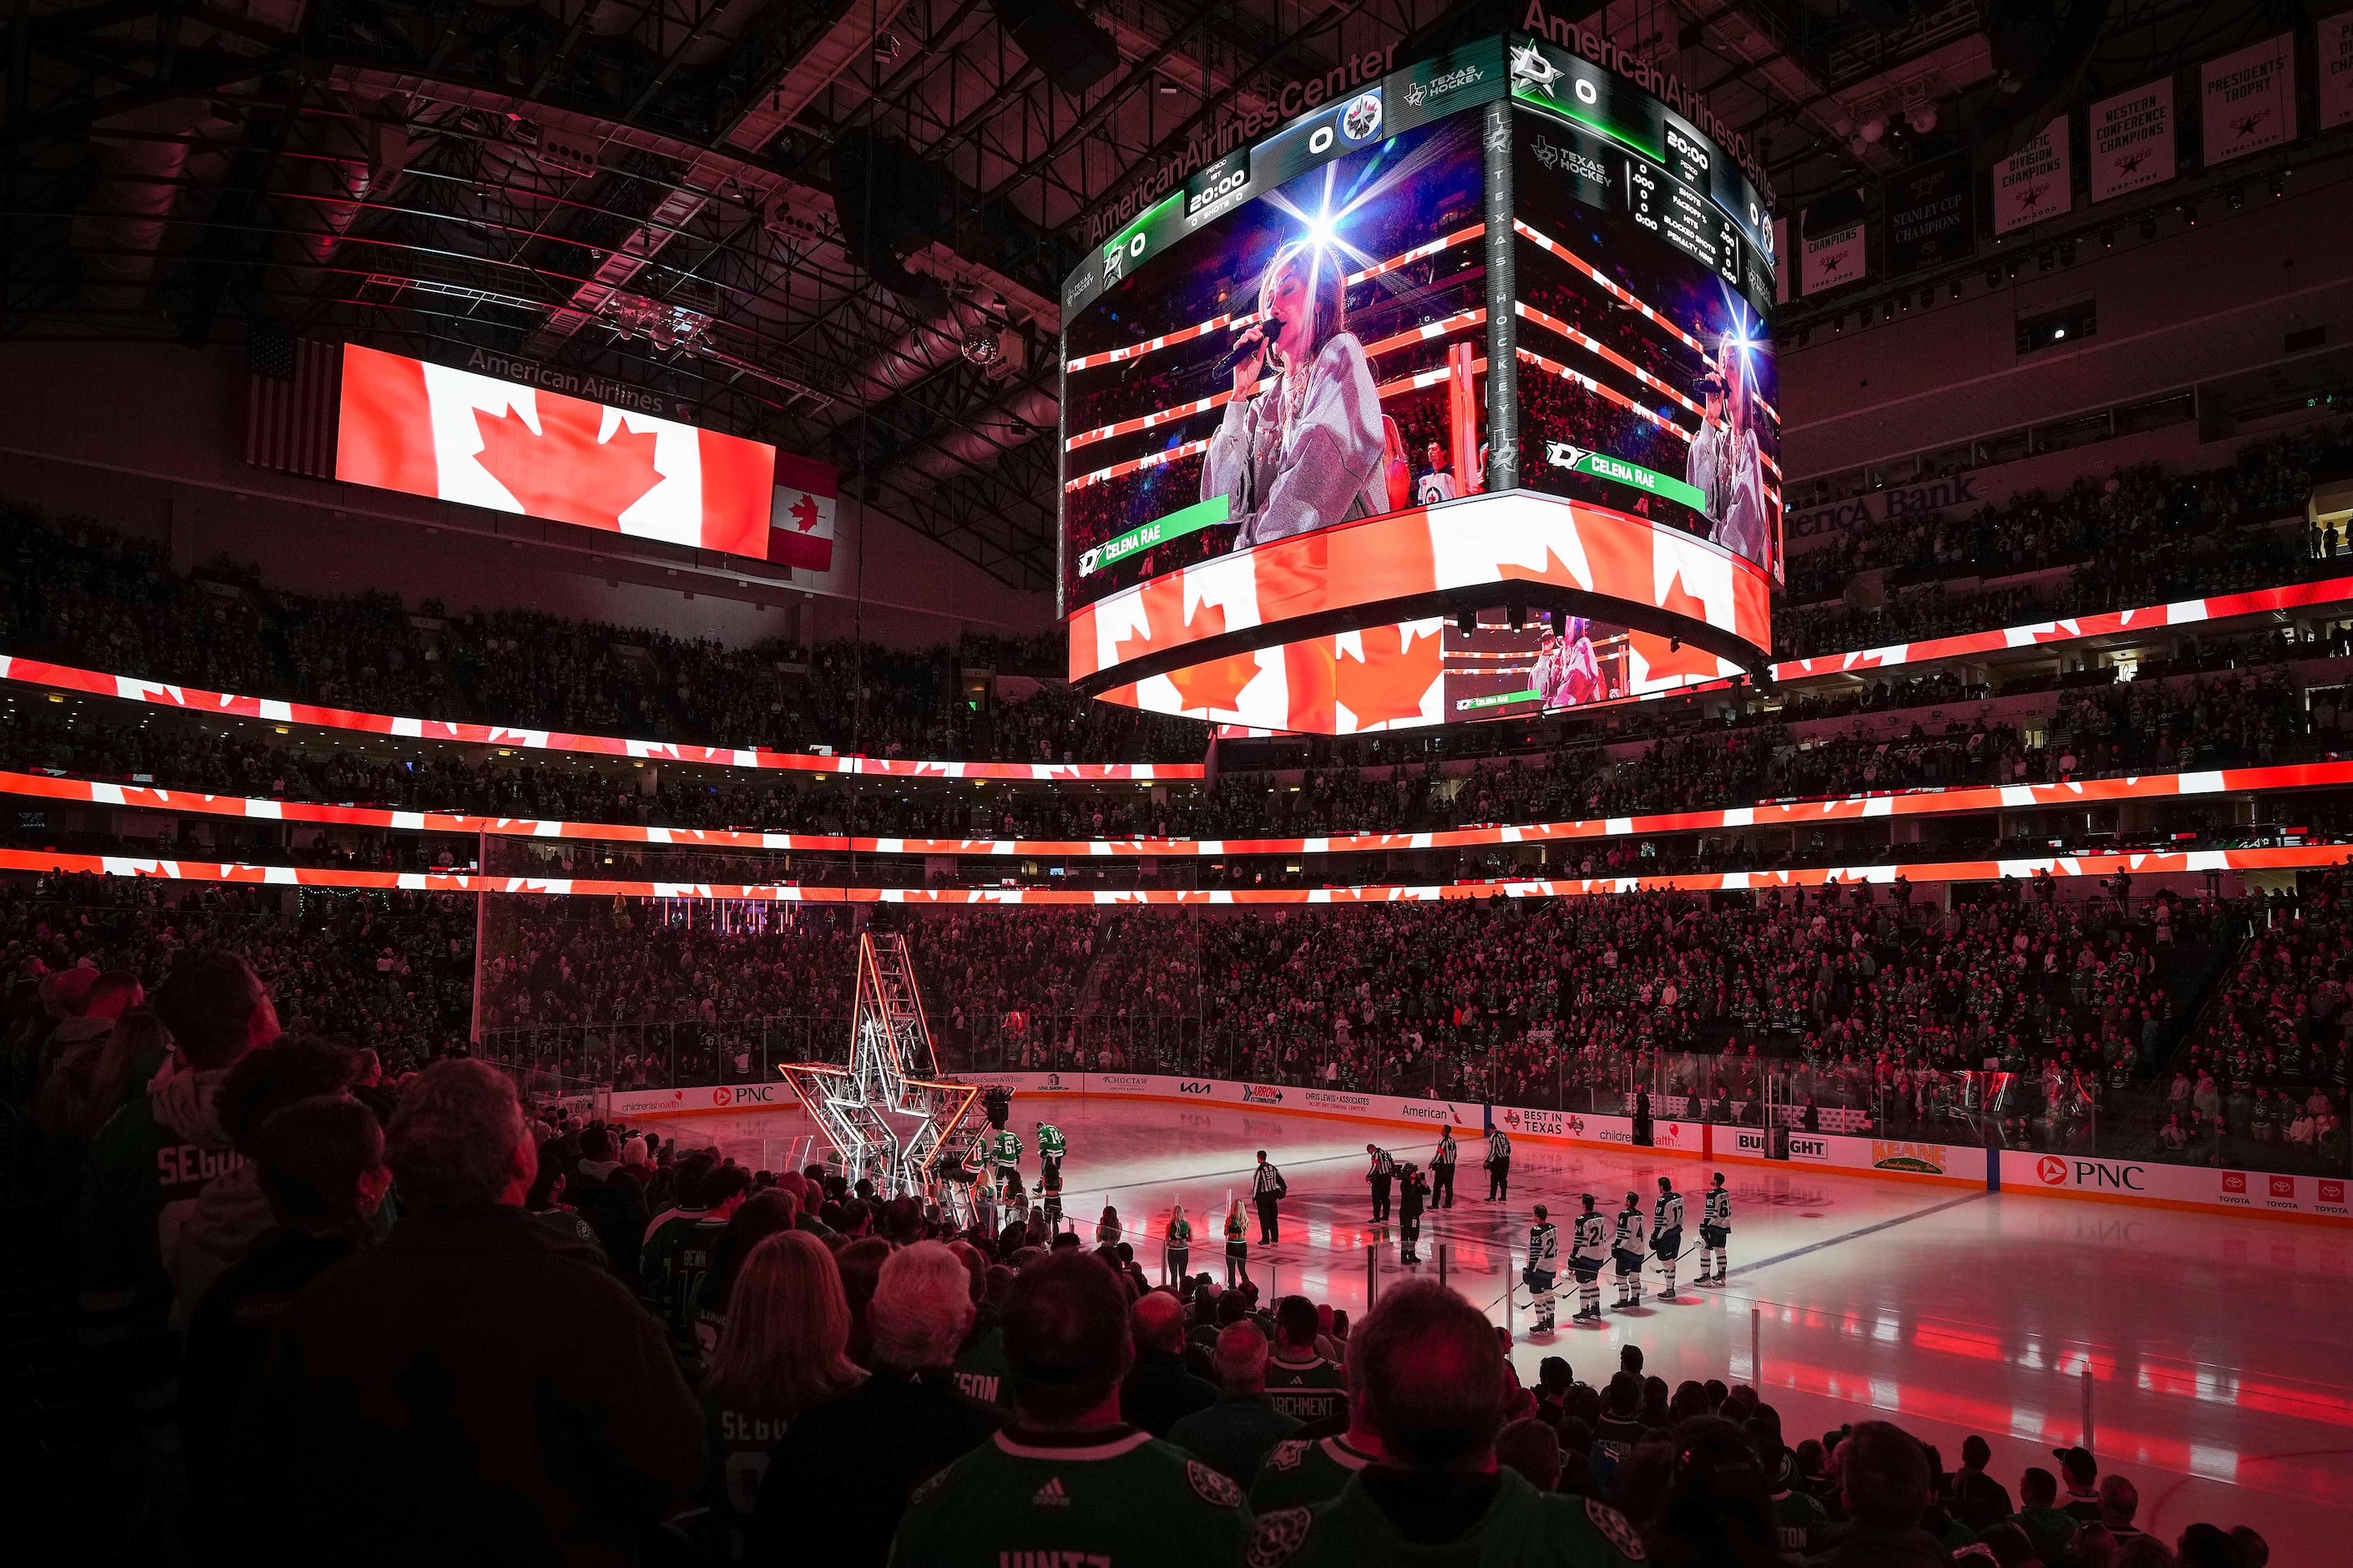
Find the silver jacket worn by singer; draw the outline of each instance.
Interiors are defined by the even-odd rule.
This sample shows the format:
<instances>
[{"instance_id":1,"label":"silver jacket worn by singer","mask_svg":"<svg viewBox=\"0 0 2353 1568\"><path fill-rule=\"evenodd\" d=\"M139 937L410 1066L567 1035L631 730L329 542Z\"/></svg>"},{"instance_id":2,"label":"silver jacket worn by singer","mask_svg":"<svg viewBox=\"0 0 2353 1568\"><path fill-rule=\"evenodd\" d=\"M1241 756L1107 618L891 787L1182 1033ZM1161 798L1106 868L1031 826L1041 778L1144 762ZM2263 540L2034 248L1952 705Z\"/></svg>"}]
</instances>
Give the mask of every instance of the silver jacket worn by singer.
<instances>
[{"instance_id":1,"label":"silver jacket worn by singer","mask_svg":"<svg viewBox=\"0 0 2353 1568\"><path fill-rule=\"evenodd\" d=\"M1361 343L1345 331L1328 339L1309 367L1307 384L1288 431L1282 425L1282 381L1253 397L1230 400L1208 451L1202 476L1201 497L1226 496L1230 516L1240 523L1233 544L1238 550L1388 510L1383 467L1386 447L1379 401Z\"/></svg>"}]
</instances>

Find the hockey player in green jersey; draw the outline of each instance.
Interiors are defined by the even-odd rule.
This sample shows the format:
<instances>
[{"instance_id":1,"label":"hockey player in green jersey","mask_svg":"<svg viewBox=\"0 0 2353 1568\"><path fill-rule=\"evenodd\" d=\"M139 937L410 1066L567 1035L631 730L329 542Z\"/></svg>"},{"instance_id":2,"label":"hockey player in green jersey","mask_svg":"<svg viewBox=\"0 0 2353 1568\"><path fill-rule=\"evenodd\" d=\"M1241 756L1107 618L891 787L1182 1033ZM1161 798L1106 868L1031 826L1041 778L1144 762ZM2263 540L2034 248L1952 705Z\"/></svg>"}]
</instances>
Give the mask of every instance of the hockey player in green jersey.
<instances>
[{"instance_id":1,"label":"hockey player in green jersey","mask_svg":"<svg viewBox=\"0 0 2353 1568\"><path fill-rule=\"evenodd\" d=\"M1361 1564L1447 1564L1453 1568L1615 1568L1646 1560L1640 1536L1623 1516L1596 1500L1538 1489L1495 1458L1507 1382L1501 1348L1483 1313L1436 1281L1414 1280L1388 1290L1350 1341L1351 1363L1362 1359L1360 1390L1379 1436L1383 1460L1356 1472L1332 1501L1311 1508L1278 1508L1258 1515L1244 1560L1255 1568L1357 1568Z\"/></svg>"},{"instance_id":2,"label":"hockey player in green jersey","mask_svg":"<svg viewBox=\"0 0 2353 1568\"><path fill-rule=\"evenodd\" d=\"M1016 1379L1016 1422L916 1489L892 1547L893 1568L999 1568L1008 1563L1082 1563L1113 1568L1167 1563L1230 1563L1239 1557L1251 1518L1240 1488L1208 1466L1119 1420L1119 1389L1134 1357L1124 1292L1112 1272L1089 1254L1056 1256L1019 1275L1007 1299L1002 1316L1006 1352Z\"/></svg>"},{"instance_id":3,"label":"hockey player in green jersey","mask_svg":"<svg viewBox=\"0 0 2353 1568\"><path fill-rule=\"evenodd\" d=\"M1056 1124L1040 1121L1034 1124L1037 1147L1042 1163L1051 1161L1053 1167L1058 1168L1066 1152L1067 1142L1064 1135Z\"/></svg>"},{"instance_id":4,"label":"hockey player in green jersey","mask_svg":"<svg viewBox=\"0 0 2353 1568\"><path fill-rule=\"evenodd\" d=\"M1016 1133L1008 1129L1000 1129L994 1135L989 1146L989 1158L994 1182L1000 1193L1006 1188L1009 1177L1017 1172L1023 1151L1022 1142Z\"/></svg>"}]
</instances>

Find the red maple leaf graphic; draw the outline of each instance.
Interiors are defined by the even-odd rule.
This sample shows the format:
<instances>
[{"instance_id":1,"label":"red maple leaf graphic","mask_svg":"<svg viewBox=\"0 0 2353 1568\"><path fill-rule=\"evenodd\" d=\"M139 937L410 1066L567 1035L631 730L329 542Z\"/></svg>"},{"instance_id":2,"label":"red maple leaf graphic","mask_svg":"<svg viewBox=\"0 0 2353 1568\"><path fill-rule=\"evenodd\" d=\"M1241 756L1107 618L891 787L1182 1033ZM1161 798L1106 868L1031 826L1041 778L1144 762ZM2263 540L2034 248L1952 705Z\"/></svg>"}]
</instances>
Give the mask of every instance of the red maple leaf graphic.
<instances>
[{"instance_id":1,"label":"red maple leaf graphic","mask_svg":"<svg viewBox=\"0 0 2353 1568\"><path fill-rule=\"evenodd\" d=\"M805 532L812 531L819 521L819 512L814 496L804 492L788 510L799 529Z\"/></svg>"},{"instance_id":2,"label":"red maple leaf graphic","mask_svg":"<svg viewBox=\"0 0 2353 1568\"><path fill-rule=\"evenodd\" d=\"M1223 607L1204 603L1188 621L1183 612L1184 581L1181 573L1146 585L1138 597L1147 622L1144 633L1122 637L1115 644L1115 658L1122 663L1147 652L1221 636L1226 628ZM1241 654L1182 668L1168 674L1186 712L1199 709L1232 710L1240 690L1260 673L1254 656Z\"/></svg>"},{"instance_id":3,"label":"red maple leaf graphic","mask_svg":"<svg viewBox=\"0 0 2353 1568\"><path fill-rule=\"evenodd\" d=\"M1340 655L1335 672L1335 700L1351 711L1360 731L1379 723L1420 717L1423 699L1441 671L1441 638L1432 632L1412 637L1412 626L1389 626L1365 629L1360 636L1365 656L1360 659Z\"/></svg>"},{"instance_id":4,"label":"red maple leaf graphic","mask_svg":"<svg viewBox=\"0 0 2353 1568\"><path fill-rule=\"evenodd\" d=\"M1637 630L1630 632L1632 648L1644 661L1651 682L1688 675L1710 679L1719 674L1716 656L1685 642L1680 649L1671 647L1672 638ZM1660 606L1663 609L1704 623L1706 618L1704 603L1686 590L1679 572L1671 583Z\"/></svg>"},{"instance_id":5,"label":"red maple leaf graphic","mask_svg":"<svg viewBox=\"0 0 2353 1568\"><path fill-rule=\"evenodd\" d=\"M665 478L652 461L658 437L651 433L636 433L617 425L609 442L596 439L603 411L598 405L569 397L542 396L539 401L540 431L536 434L511 408L495 418L479 408L474 416L484 447L476 459L512 493L527 515L617 531L620 516Z\"/></svg>"}]
</instances>

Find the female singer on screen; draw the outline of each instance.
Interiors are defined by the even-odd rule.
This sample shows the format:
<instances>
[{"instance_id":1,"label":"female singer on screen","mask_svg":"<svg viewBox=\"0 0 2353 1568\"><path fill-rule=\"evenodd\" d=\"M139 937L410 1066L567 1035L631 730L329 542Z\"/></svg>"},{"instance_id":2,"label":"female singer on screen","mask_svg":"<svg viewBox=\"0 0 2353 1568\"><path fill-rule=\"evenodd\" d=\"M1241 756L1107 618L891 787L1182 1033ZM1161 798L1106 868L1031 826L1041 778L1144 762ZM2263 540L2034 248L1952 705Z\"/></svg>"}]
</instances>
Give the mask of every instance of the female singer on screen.
<instances>
[{"instance_id":1,"label":"female singer on screen","mask_svg":"<svg viewBox=\"0 0 2353 1568\"><path fill-rule=\"evenodd\" d=\"M1259 321L1236 342L1242 354L1233 366L1232 395L1208 452L1202 473L1202 499L1223 495L1239 526L1233 544L1239 549L1388 511L1387 432L1363 345L1345 329L1345 268L1338 256L1309 241L1293 241L1279 249L1259 281ZM1261 371L1271 363L1279 371L1273 386L1259 394Z\"/></svg>"},{"instance_id":2,"label":"female singer on screen","mask_svg":"<svg viewBox=\"0 0 2353 1568\"><path fill-rule=\"evenodd\" d=\"M1722 347L1707 400L1708 416L1694 443L1689 464L1692 482L1705 491L1714 540L1771 573L1773 542L1757 432L1752 369L1741 347L1727 338Z\"/></svg>"}]
</instances>

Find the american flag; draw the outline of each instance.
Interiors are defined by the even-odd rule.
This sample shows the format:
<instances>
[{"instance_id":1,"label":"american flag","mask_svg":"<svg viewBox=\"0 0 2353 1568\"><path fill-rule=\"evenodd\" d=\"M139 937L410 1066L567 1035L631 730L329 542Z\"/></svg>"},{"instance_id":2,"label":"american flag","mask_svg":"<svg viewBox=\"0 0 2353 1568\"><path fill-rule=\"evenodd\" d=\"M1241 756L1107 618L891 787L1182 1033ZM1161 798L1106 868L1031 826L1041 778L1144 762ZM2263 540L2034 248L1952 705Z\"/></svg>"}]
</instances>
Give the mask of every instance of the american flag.
<instances>
[{"instance_id":1,"label":"american flag","mask_svg":"<svg viewBox=\"0 0 2353 1568\"><path fill-rule=\"evenodd\" d=\"M248 332L248 376L245 460L254 466L323 479L334 477L341 345L295 338L282 330L259 325Z\"/></svg>"}]
</instances>

